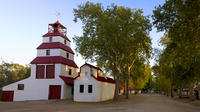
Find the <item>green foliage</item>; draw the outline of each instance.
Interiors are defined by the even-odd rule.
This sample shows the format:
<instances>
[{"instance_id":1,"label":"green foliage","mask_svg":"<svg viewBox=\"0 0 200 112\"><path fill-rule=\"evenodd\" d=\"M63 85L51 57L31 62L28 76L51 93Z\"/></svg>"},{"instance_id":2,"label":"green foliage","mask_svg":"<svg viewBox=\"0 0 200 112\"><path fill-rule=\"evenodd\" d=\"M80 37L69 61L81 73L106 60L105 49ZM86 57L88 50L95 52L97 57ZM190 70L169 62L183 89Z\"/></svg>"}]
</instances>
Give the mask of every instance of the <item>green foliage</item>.
<instances>
[{"instance_id":1,"label":"green foliage","mask_svg":"<svg viewBox=\"0 0 200 112\"><path fill-rule=\"evenodd\" d=\"M130 85L132 85L138 90L139 90L143 89L152 77L151 70L151 68L149 64L150 63L144 64L144 62L140 60L137 60L134 65L135 65L131 72L130 77L130 81L131 79Z\"/></svg>"},{"instance_id":2,"label":"green foliage","mask_svg":"<svg viewBox=\"0 0 200 112\"><path fill-rule=\"evenodd\" d=\"M114 4L105 8L99 3L95 4L88 2L85 4L79 5L77 9L74 9L74 17L75 15L74 21L76 22L80 19L83 25L83 36L76 36L72 39L76 42L76 51L78 52L86 59L97 62L98 66L103 67L108 71L112 73L117 82L116 85L116 95L118 92L118 83L122 77L121 81L129 80L131 71L136 68L135 64L136 60L145 60L142 62L148 62L148 58L150 57L151 51L151 40L149 36L149 32L151 29L151 24L148 16L143 16L142 10L138 9L131 9L126 7L114 5ZM141 74L137 74L138 76Z\"/></svg>"},{"instance_id":3,"label":"green foliage","mask_svg":"<svg viewBox=\"0 0 200 112\"><path fill-rule=\"evenodd\" d=\"M28 65L24 67L24 66L18 64L3 62L0 66L0 88L2 88L2 87L17 81L27 78L30 76L30 66Z\"/></svg>"},{"instance_id":4,"label":"green foliage","mask_svg":"<svg viewBox=\"0 0 200 112\"><path fill-rule=\"evenodd\" d=\"M193 88L195 83L199 81L200 77L200 49L200 16L199 18L200 10L200 0L168 0L163 6L159 5L154 12L153 18L154 22L152 23L157 27L158 31L165 31L166 33L165 37L162 38L161 42L165 47L162 53L159 57L158 63L155 67L154 71L157 76L157 82L165 88L172 88L184 85L185 84L190 84L191 88Z\"/></svg>"}]
</instances>

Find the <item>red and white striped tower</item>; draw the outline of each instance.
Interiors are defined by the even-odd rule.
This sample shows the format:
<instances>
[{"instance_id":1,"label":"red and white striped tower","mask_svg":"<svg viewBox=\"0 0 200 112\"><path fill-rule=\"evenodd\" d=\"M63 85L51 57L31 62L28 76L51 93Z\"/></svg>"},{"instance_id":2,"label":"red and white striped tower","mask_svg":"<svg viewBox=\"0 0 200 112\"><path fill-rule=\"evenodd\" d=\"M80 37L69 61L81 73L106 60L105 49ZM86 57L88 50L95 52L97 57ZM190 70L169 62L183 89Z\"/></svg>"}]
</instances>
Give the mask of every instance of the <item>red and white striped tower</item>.
<instances>
[{"instance_id":1,"label":"red and white striped tower","mask_svg":"<svg viewBox=\"0 0 200 112\"><path fill-rule=\"evenodd\" d=\"M37 49L37 56L31 63L31 75L37 79L35 80L46 79L42 81L44 83L51 86L52 87L49 86L49 94L53 94L52 98L51 97L48 99L61 99L69 98L73 97L69 94L65 94L68 93L73 93L73 83L75 78L77 78L78 74L78 67L74 61L74 53L72 49L70 47L70 42L71 42L67 36L66 35L67 31L66 27L62 25L59 21L54 22L56 23L50 24L48 26L48 33L46 33L43 37L43 42ZM48 79L52 80L50 84L45 83L45 80L49 80ZM61 90L59 90L60 89L52 86L54 85L60 85ZM57 90L61 91L60 98L58 94L57 96L55 94L59 93ZM63 81L64 85L61 83Z\"/></svg>"},{"instance_id":2,"label":"red and white striped tower","mask_svg":"<svg viewBox=\"0 0 200 112\"><path fill-rule=\"evenodd\" d=\"M43 42L37 49L37 57L30 63L33 64L54 64L58 63L62 64L67 65L70 67L78 68L78 67L74 61L74 53L70 47L70 42L71 42L67 36L66 35L66 27L65 27L58 21L54 22L56 23L50 24L49 23L48 30L48 34L47 32L44 36L43 34Z\"/></svg>"}]
</instances>

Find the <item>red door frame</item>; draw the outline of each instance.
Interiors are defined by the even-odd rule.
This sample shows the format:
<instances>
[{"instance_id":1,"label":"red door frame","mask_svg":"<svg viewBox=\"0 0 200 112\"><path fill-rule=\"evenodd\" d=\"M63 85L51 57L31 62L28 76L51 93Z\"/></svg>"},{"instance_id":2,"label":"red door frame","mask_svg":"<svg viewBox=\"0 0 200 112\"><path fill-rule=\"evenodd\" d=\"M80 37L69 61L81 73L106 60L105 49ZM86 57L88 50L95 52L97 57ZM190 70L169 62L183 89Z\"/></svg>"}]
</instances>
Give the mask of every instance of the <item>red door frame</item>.
<instances>
[{"instance_id":1,"label":"red door frame","mask_svg":"<svg viewBox=\"0 0 200 112\"><path fill-rule=\"evenodd\" d=\"M61 85L49 85L49 97L47 98L52 99L61 99Z\"/></svg>"},{"instance_id":2,"label":"red door frame","mask_svg":"<svg viewBox=\"0 0 200 112\"><path fill-rule=\"evenodd\" d=\"M1 101L5 101L6 102L7 101L12 102L14 98L14 91L2 91L2 94Z\"/></svg>"}]
</instances>

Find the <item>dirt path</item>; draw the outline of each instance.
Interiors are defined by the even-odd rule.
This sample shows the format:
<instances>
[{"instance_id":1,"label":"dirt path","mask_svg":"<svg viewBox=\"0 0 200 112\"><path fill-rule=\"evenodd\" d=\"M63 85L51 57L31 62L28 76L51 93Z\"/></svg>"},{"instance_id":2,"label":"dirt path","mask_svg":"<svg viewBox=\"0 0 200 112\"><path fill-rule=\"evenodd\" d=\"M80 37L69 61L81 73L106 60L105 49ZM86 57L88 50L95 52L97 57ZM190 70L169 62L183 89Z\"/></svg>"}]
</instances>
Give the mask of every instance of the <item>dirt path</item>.
<instances>
[{"instance_id":1,"label":"dirt path","mask_svg":"<svg viewBox=\"0 0 200 112\"><path fill-rule=\"evenodd\" d=\"M128 100L124 99L120 99L120 101L118 102L111 102L91 103L78 103L67 100L55 101L30 101L20 102L4 103L0 102L0 112L200 112L200 107L195 106L185 103L178 102L168 98L164 96L156 95L134 95Z\"/></svg>"}]
</instances>

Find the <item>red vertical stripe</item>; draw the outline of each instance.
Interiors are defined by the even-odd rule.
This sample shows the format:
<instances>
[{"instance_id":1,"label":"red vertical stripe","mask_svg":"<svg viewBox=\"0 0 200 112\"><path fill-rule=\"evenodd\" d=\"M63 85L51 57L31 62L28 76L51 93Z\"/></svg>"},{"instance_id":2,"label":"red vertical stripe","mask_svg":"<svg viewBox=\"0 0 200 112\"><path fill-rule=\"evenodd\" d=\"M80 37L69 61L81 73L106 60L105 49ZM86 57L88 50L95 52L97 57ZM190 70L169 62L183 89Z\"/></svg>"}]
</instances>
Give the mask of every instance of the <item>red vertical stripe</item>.
<instances>
[{"instance_id":1,"label":"red vertical stripe","mask_svg":"<svg viewBox=\"0 0 200 112\"><path fill-rule=\"evenodd\" d=\"M46 78L55 78L55 65L47 65L46 68Z\"/></svg>"},{"instance_id":2,"label":"red vertical stripe","mask_svg":"<svg viewBox=\"0 0 200 112\"><path fill-rule=\"evenodd\" d=\"M37 65L36 68L36 78L39 79L43 79L44 77L44 72L45 66L43 65Z\"/></svg>"}]
</instances>

